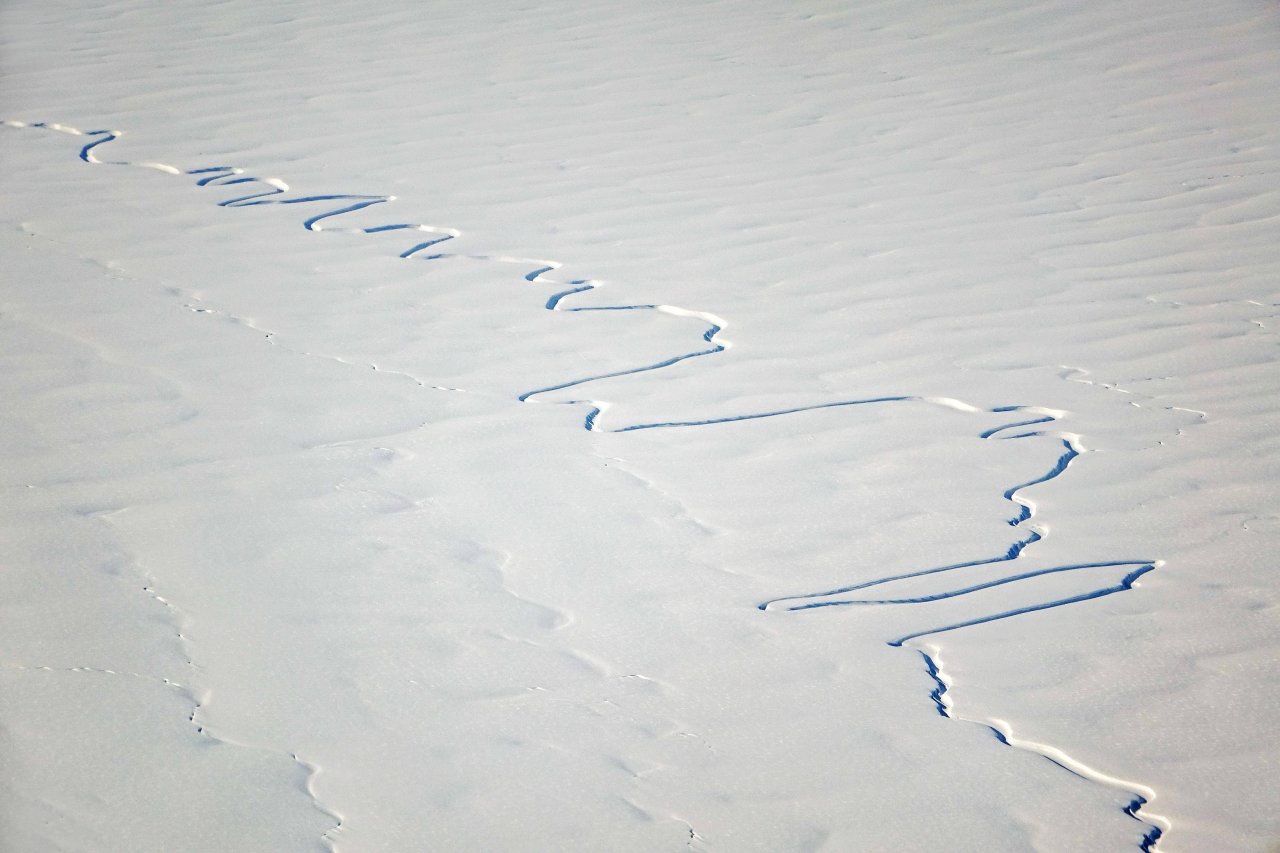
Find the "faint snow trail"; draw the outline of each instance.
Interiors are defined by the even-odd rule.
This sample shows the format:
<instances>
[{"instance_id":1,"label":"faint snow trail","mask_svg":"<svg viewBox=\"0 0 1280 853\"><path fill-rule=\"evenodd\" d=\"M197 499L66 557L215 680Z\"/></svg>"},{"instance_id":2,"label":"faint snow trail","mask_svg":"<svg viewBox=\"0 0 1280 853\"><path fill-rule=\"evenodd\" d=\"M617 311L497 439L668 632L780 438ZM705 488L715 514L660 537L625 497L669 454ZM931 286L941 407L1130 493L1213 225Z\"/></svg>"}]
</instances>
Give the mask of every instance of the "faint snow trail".
<instances>
[{"instance_id":1,"label":"faint snow trail","mask_svg":"<svg viewBox=\"0 0 1280 853\"><path fill-rule=\"evenodd\" d=\"M761 611L799 611L836 606L893 606L923 604L958 598L1011 584L1064 573L1128 570L1119 581L1064 598L988 614L909 633L888 641L889 645L919 652L936 686L931 695L940 716L986 726L1002 744L1037 754L1083 779L1130 794L1133 798L1124 811L1147 828L1138 847L1151 853L1172 826L1167 818L1146 812L1145 808L1157 795L1147 786L1114 777L1085 765L1054 746L1014 738L1008 723L997 719L977 719L956 715L950 695L952 682L942 668L940 647L916 642L925 637L1090 600L1134 589L1140 577L1160 566L1162 561L1145 559L1085 563L1030 570L980 582L955 581L952 588L927 594L870 598L850 595L885 585L1017 562L1030 547L1043 539L1043 532L1031 523L1037 507L1020 492L1060 477L1086 451L1080 436L1043 429L1063 418L1063 412L1032 406L1007 406L985 409L951 398L898 395L821 402L783 409L692 420L631 424L605 430L601 422L610 402L591 398L562 401L557 404L586 407L583 429L620 433L643 430L705 427L851 406L920 403L977 413L1008 413L1021 419L982 432L978 438L1001 440L1050 439L1061 447L1057 461L1044 475L1008 488L1002 495L1019 509L1007 523L1026 532L1000 555L923 569L844 586L768 600L758 605ZM728 323L714 314L682 307L649 303L572 306L571 299L604 286L595 279L558 280L550 276L563 265L555 260L427 251L463 235L459 229L432 224L395 222L365 227L335 227L325 221L394 201L394 195L316 194L290 196L290 186L279 178L251 176L235 166L207 166L185 170L163 163L100 159L95 149L119 139L123 132L111 130L84 131L58 123L5 120L2 125L12 128L35 128L90 139L79 151L79 158L88 164L143 167L171 175L193 177L197 187L240 187L250 192L217 202L220 207L234 208L265 205L333 205L303 220L306 230L368 235L401 230L433 235L398 253L401 259L429 261L461 259L522 267L524 281L559 288L544 303L545 310L576 312L651 311L702 323L704 346L650 363L582 377L527 391L518 396L519 402L532 402L542 395L627 376L661 370L680 363L723 353L733 345L722 334ZM332 833L342 826L342 817L319 802L312 787L321 769L292 754L293 759L308 771L307 789L317 806L338 823L322 840L333 848ZM1033 427L1037 428L1007 436L1001 433Z\"/></svg>"}]
</instances>

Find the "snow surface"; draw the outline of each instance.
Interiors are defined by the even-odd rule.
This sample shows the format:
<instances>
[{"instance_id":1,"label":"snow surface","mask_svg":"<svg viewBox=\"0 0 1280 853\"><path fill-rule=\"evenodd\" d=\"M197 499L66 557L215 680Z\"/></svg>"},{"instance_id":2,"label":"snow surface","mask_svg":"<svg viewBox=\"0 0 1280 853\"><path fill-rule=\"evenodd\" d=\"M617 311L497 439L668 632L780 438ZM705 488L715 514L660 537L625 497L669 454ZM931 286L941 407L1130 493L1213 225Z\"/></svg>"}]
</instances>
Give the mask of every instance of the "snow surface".
<instances>
[{"instance_id":1,"label":"snow surface","mask_svg":"<svg viewBox=\"0 0 1280 853\"><path fill-rule=\"evenodd\" d=\"M471 4L12 0L0 7L3 290L0 295L2 529L0 707L0 848L16 851L536 851L1265 850L1280 842L1277 554L1280 550L1280 250L1280 9L1262 2L1072 4L751 2Z\"/></svg>"}]
</instances>

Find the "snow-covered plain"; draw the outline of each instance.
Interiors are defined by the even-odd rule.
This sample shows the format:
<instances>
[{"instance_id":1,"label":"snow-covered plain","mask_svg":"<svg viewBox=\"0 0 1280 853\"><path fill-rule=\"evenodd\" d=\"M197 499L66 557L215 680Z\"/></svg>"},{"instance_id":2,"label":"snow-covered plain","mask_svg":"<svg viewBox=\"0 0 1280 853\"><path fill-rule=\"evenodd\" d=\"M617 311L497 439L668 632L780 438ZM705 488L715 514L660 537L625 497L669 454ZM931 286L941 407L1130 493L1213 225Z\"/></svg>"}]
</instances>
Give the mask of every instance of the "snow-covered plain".
<instances>
[{"instance_id":1,"label":"snow-covered plain","mask_svg":"<svg viewBox=\"0 0 1280 853\"><path fill-rule=\"evenodd\" d=\"M0 706L0 849L16 851L535 851L1266 850L1280 841L1279 671L1280 438L1280 9L1268 2L1070 4L753 2L477 4L12 0L0 6L2 175Z\"/></svg>"}]
</instances>

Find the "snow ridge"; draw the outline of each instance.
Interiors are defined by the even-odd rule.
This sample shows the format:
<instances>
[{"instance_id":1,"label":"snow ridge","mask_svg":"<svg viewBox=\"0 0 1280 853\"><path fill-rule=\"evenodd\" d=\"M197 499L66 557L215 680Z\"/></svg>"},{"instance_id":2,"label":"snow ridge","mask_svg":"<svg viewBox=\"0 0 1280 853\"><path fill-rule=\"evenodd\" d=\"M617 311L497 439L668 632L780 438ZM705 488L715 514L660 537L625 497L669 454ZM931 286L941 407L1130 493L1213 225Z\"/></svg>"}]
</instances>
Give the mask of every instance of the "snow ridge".
<instances>
[{"instance_id":1,"label":"snow ridge","mask_svg":"<svg viewBox=\"0 0 1280 853\"><path fill-rule=\"evenodd\" d=\"M1140 577L1162 565L1160 560L1130 559L1041 568L979 580L952 580L946 589L893 595L893 585L912 587L935 577L953 578L1019 560L1030 547L1043 539L1045 530L1032 523L1037 507L1020 492L1060 477L1087 450L1078 435L1042 428L1061 419L1065 413L1041 407L1014 405L985 409L955 399L902 395L828 401L778 410L734 414L710 419L630 424L605 430L601 420L610 403L590 397L565 401L558 404L586 407L583 429L618 433L641 430L704 427L833 408L903 403L932 405L972 412L1007 413L1019 419L979 434L983 440L1051 439L1063 448L1055 464L1044 475L1006 489L1002 496L1018 509L1007 523L1024 534L1002 553L980 559L917 570L830 589L776 598L758 604L760 611L799 611L838 606L888 606L922 604L957 598L1014 583L1065 573L1125 570L1120 580L1079 594L915 631L889 640L887 645L919 652L935 687L930 695L941 717L983 725L1004 745L1038 754L1081 778L1132 795L1125 812L1148 828L1137 846L1150 853L1171 828L1169 819L1144 811L1156 795L1148 786L1119 779L1090 768L1053 746L1015 738L1006 721L964 717L954 711L951 678L943 671L939 647L915 642L925 637L1132 590ZM446 253L434 249L462 235L458 229L433 224L396 222L367 227L339 227L327 221L396 200L392 195L323 194L291 195L289 185L279 178L251 176L235 166L207 166L184 170L165 163L99 159L97 149L120 138L121 130L86 131L58 123L4 120L5 127L41 129L89 139L79 151L79 160L96 165L132 166L195 179L196 187L241 187L249 192L217 202L220 207L315 204L324 206L301 223L307 230L357 234L403 231L430 235L398 254L401 259L431 261L455 258L521 266L524 281L558 288L544 303L545 310L579 312L649 311L703 323L702 346L650 363L529 390L517 396L520 402L536 402L540 396L611 379L664 369L679 363L723 353L733 345L722 334L729 323L712 313L675 306L646 303L574 306L572 298L604 286L595 279L559 280L550 276L564 265L553 260L477 254ZM318 807L333 817L340 828L343 819L316 799L312 784L321 769L293 755L294 760L308 772L307 789ZM863 591L888 586L875 597L864 597ZM332 833L326 833L325 843L333 847Z\"/></svg>"}]
</instances>

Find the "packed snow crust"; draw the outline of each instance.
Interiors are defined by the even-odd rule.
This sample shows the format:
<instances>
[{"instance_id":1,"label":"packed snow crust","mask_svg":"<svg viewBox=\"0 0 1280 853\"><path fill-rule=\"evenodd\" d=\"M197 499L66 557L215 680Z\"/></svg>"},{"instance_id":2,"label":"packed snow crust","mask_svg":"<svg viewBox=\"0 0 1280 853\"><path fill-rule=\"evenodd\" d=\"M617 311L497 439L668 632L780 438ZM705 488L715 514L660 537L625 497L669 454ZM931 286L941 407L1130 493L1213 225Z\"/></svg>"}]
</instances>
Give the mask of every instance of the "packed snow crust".
<instances>
[{"instance_id":1,"label":"packed snow crust","mask_svg":"<svg viewBox=\"0 0 1280 853\"><path fill-rule=\"evenodd\" d=\"M473 4L14 0L0 7L0 244L5 272L0 295L0 544L0 849L19 851L529 851L1271 850L1280 839L1280 737L1271 721L1280 695L1280 438L1280 97L1280 9L1256 2L914 6L904 3Z\"/></svg>"}]
</instances>

